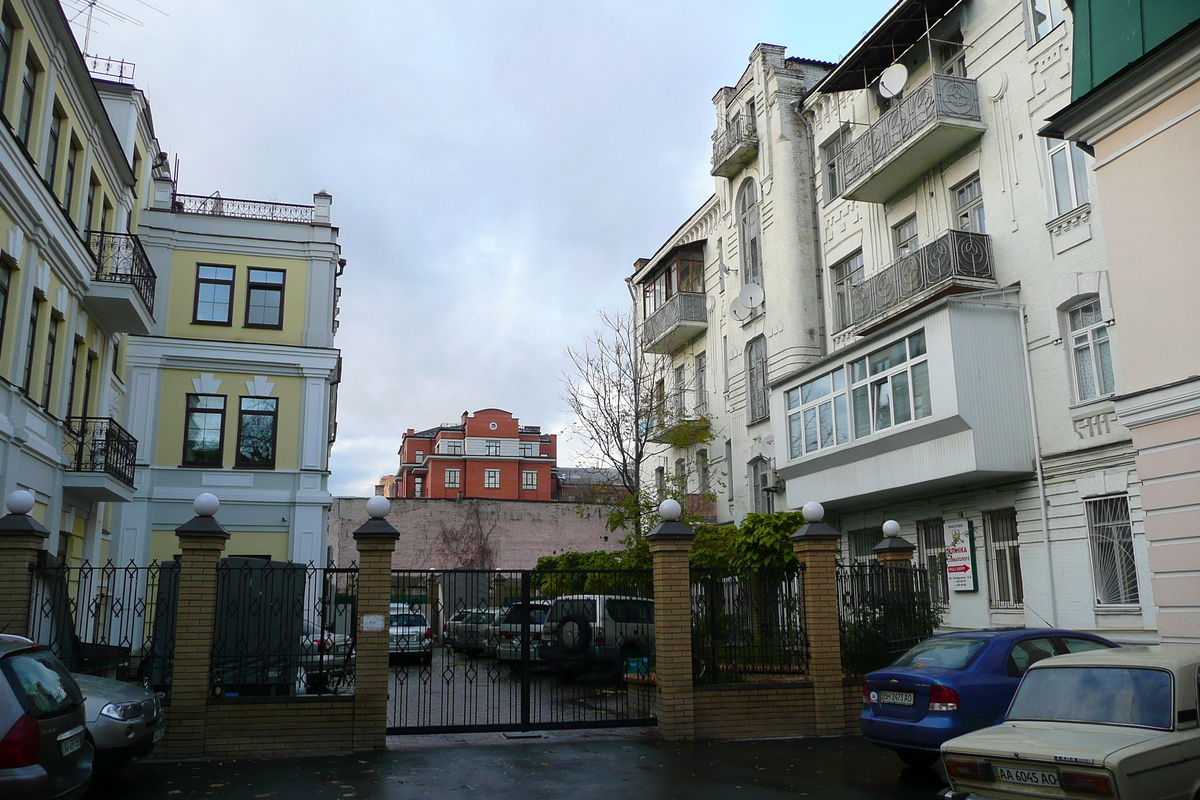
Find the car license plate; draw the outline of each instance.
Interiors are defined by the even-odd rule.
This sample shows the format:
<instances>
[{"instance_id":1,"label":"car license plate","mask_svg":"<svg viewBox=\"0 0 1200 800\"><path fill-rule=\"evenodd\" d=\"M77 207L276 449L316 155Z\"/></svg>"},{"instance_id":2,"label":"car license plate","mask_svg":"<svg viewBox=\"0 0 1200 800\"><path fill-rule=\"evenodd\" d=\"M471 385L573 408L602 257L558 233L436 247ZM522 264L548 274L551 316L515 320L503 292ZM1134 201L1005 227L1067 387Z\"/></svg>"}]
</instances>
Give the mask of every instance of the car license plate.
<instances>
[{"instance_id":1,"label":"car license plate","mask_svg":"<svg viewBox=\"0 0 1200 800\"><path fill-rule=\"evenodd\" d=\"M884 704L908 706L913 706L914 702L914 694L910 692L881 691L879 697L879 703Z\"/></svg>"},{"instance_id":2,"label":"car license plate","mask_svg":"<svg viewBox=\"0 0 1200 800\"><path fill-rule=\"evenodd\" d=\"M80 749L83 739L83 733L82 731L61 741L61 751L63 756L68 755Z\"/></svg>"},{"instance_id":3,"label":"car license plate","mask_svg":"<svg viewBox=\"0 0 1200 800\"><path fill-rule=\"evenodd\" d=\"M1020 769L993 765L994 773L997 779L1003 781L1029 785L1059 787L1059 776L1057 772L1036 770Z\"/></svg>"},{"instance_id":4,"label":"car license plate","mask_svg":"<svg viewBox=\"0 0 1200 800\"><path fill-rule=\"evenodd\" d=\"M157 743L164 737L165 733L165 728L161 728L153 733L153 742Z\"/></svg>"}]
</instances>

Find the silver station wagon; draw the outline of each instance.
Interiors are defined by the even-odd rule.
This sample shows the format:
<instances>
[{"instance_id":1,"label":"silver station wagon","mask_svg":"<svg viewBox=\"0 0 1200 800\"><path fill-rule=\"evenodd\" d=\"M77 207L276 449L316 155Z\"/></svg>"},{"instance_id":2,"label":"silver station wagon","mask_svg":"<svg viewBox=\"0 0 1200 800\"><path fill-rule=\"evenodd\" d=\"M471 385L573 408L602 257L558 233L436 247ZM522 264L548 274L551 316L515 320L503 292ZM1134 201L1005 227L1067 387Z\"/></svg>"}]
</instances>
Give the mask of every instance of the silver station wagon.
<instances>
[{"instance_id":1,"label":"silver station wagon","mask_svg":"<svg viewBox=\"0 0 1200 800\"><path fill-rule=\"evenodd\" d=\"M946 741L941 752L951 787L941 795L952 800L972 798L1024 799L1029 798L1120 798L1124 800L1194 800L1200 796L1200 730L1198 726L1197 683L1200 678L1200 646L1166 644L1146 647L1126 647L1064 655L1037 662L1027 671L1002 723Z\"/></svg>"}]
</instances>

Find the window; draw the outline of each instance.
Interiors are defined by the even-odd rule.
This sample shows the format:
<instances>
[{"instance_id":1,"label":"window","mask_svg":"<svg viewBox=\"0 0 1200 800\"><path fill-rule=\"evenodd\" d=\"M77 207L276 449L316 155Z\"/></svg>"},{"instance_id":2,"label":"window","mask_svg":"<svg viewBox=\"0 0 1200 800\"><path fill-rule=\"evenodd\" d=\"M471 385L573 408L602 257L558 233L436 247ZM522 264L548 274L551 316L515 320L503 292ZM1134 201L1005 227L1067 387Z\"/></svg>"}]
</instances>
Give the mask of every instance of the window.
<instances>
[{"instance_id":1,"label":"window","mask_svg":"<svg viewBox=\"0 0 1200 800\"><path fill-rule=\"evenodd\" d=\"M847 533L847 538L851 563L869 563L878 560L873 548L883 540L883 534L880 526L871 528L852 530Z\"/></svg>"},{"instance_id":2,"label":"window","mask_svg":"<svg viewBox=\"0 0 1200 800\"><path fill-rule=\"evenodd\" d=\"M910 254L918 250L918 232L917 219L914 214L893 228L893 237L897 256L902 257Z\"/></svg>"},{"instance_id":3,"label":"window","mask_svg":"<svg viewBox=\"0 0 1200 800\"><path fill-rule=\"evenodd\" d=\"M696 408L698 412L702 412L707 409L706 365L706 353L701 353L695 356L695 374Z\"/></svg>"},{"instance_id":4,"label":"window","mask_svg":"<svg viewBox=\"0 0 1200 800\"><path fill-rule=\"evenodd\" d=\"M7 316L7 307L11 282L11 269L7 263L0 262L0 352L2 352Z\"/></svg>"},{"instance_id":5,"label":"window","mask_svg":"<svg viewBox=\"0 0 1200 800\"><path fill-rule=\"evenodd\" d=\"M58 159L64 114L56 102L53 108L49 131L48 147L46 155L44 176L54 193L57 177Z\"/></svg>"},{"instance_id":6,"label":"window","mask_svg":"<svg viewBox=\"0 0 1200 800\"><path fill-rule=\"evenodd\" d=\"M1015 509L1009 509L984 512L983 517L989 584L989 600L992 608L1021 608L1023 604L1023 590L1017 526Z\"/></svg>"},{"instance_id":7,"label":"window","mask_svg":"<svg viewBox=\"0 0 1200 800\"><path fill-rule=\"evenodd\" d=\"M832 285L832 299L835 329L839 331L849 327L853 321L852 314L851 287L864 279L864 262L862 252L860 251L834 265L830 270Z\"/></svg>"},{"instance_id":8,"label":"window","mask_svg":"<svg viewBox=\"0 0 1200 800\"><path fill-rule=\"evenodd\" d=\"M78 162L82 149L73 135L67 158L65 179L63 195L63 207L70 216L72 207Z\"/></svg>"},{"instance_id":9,"label":"window","mask_svg":"<svg viewBox=\"0 0 1200 800\"><path fill-rule=\"evenodd\" d=\"M89 186L82 228L86 230L90 230L93 224L95 205L99 188L99 183L93 174Z\"/></svg>"},{"instance_id":10,"label":"window","mask_svg":"<svg viewBox=\"0 0 1200 800\"><path fill-rule=\"evenodd\" d=\"M769 414L767 379L767 363L765 338L759 337L750 342L746 349L746 373L749 422L754 423L768 418Z\"/></svg>"},{"instance_id":11,"label":"window","mask_svg":"<svg viewBox=\"0 0 1200 800\"><path fill-rule=\"evenodd\" d=\"M53 385L53 376L57 345L57 339L59 323L52 313L48 327L44 367L42 382L41 405L47 412L51 412L51 404Z\"/></svg>"},{"instance_id":12,"label":"window","mask_svg":"<svg viewBox=\"0 0 1200 800\"><path fill-rule=\"evenodd\" d=\"M724 443L724 462L725 466L726 498L728 503L732 505L734 498L734 482L732 479L732 440L726 439Z\"/></svg>"},{"instance_id":13,"label":"window","mask_svg":"<svg viewBox=\"0 0 1200 800\"><path fill-rule=\"evenodd\" d=\"M96 355L90 351L88 351L86 367L84 379L82 404L80 411L80 416L84 417L88 416L91 407L90 402L95 365L97 360ZM222 399L222 410L224 408Z\"/></svg>"},{"instance_id":14,"label":"window","mask_svg":"<svg viewBox=\"0 0 1200 800\"><path fill-rule=\"evenodd\" d=\"M492 456L500 456L500 440L485 440L485 455Z\"/></svg>"},{"instance_id":15,"label":"window","mask_svg":"<svg viewBox=\"0 0 1200 800\"><path fill-rule=\"evenodd\" d=\"M740 257L743 283L762 285L761 242L760 214L756 187L754 181L749 179L743 183L739 192L737 204L739 227Z\"/></svg>"},{"instance_id":16,"label":"window","mask_svg":"<svg viewBox=\"0 0 1200 800\"><path fill-rule=\"evenodd\" d=\"M522 471L522 490L536 490L538 487L538 473L535 471Z\"/></svg>"},{"instance_id":17,"label":"window","mask_svg":"<svg viewBox=\"0 0 1200 800\"><path fill-rule=\"evenodd\" d=\"M414 458L415 463L419 464L424 462L425 458L425 452L422 450L416 450Z\"/></svg>"},{"instance_id":18,"label":"window","mask_svg":"<svg viewBox=\"0 0 1200 800\"><path fill-rule=\"evenodd\" d=\"M68 419L75 416L75 406L76 386L78 379L78 367L79 355L84 346L80 340L77 340L72 350L72 354L68 392L68 403L66 413Z\"/></svg>"},{"instance_id":19,"label":"window","mask_svg":"<svg viewBox=\"0 0 1200 800\"><path fill-rule=\"evenodd\" d=\"M844 126L835 136L830 139L821 147L823 166L823 173L825 193L824 202L828 203L837 198L843 189L841 185L839 169L840 161L840 151L851 142L850 126Z\"/></svg>"},{"instance_id":20,"label":"window","mask_svg":"<svg viewBox=\"0 0 1200 800\"><path fill-rule=\"evenodd\" d=\"M245 327L268 328L279 329L283 327L283 318L282 314L285 274L284 270L249 268L248 273L248 288Z\"/></svg>"},{"instance_id":21,"label":"window","mask_svg":"<svg viewBox=\"0 0 1200 800\"><path fill-rule=\"evenodd\" d=\"M484 469L484 489L500 489L500 469Z\"/></svg>"},{"instance_id":22,"label":"window","mask_svg":"<svg viewBox=\"0 0 1200 800\"><path fill-rule=\"evenodd\" d=\"M1084 153L1076 143L1059 139L1046 139L1048 165L1047 172L1052 206L1051 211L1052 217L1056 218L1069 212L1088 202L1087 164Z\"/></svg>"},{"instance_id":23,"label":"window","mask_svg":"<svg viewBox=\"0 0 1200 800\"><path fill-rule=\"evenodd\" d=\"M698 449L696 456L696 463L698 482L698 492L706 494L710 492L710 484L709 457L707 449Z\"/></svg>"},{"instance_id":24,"label":"window","mask_svg":"<svg viewBox=\"0 0 1200 800\"><path fill-rule=\"evenodd\" d=\"M231 266L201 265L197 265L197 275L193 322L200 324L230 325L232 320L232 296L235 268Z\"/></svg>"},{"instance_id":25,"label":"window","mask_svg":"<svg viewBox=\"0 0 1200 800\"><path fill-rule=\"evenodd\" d=\"M0 17L0 106L4 104L11 62L14 37L16 27L6 10Z\"/></svg>"},{"instance_id":26,"label":"window","mask_svg":"<svg viewBox=\"0 0 1200 800\"><path fill-rule=\"evenodd\" d=\"M1068 313L1072 353L1072 361L1078 399L1082 402L1113 393L1115 389L1110 344L1107 327L1103 319L1099 299L1094 299L1072 309Z\"/></svg>"},{"instance_id":27,"label":"window","mask_svg":"<svg viewBox=\"0 0 1200 800\"><path fill-rule=\"evenodd\" d=\"M237 450L234 467L264 469L274 469L277 430L278 402L277 398L255 397L242 397L240 401Z\"/></svg>"},{"instance_id":28,"label":"window","mask_svg":"<svg viewBox=\"0 0 1200 800\"><path fill-rule=\"evenodd\" d=\"M455 489L460 488L461 482L461 474L459 469L454 468L444 470L444 487L448 489Z\"/></svg>"},{"instance_id":29,"label":"window","mask_svg":"<svg viewBox=\"0 0 1200 800\"><path fill-rule=\"evenodd\" d=\"M461 455L463 444L461 440L447 440L442 443L442 452L449 454Z\"/></svg>"},{"instance_id":30,"label":"window","mask_svg":"<svg viewBox=\"0 0 1200 800\"><path fill-rule=\"evenodd\" d=\"M674 464L674 479L676 491L686 493L687 489L687 478L686 461L682 458L677 458Z\"/></svg>"},{"instance_id":31,"label":"window","mask_svg":"<svg viewBox=\"0 0 1200 800\"><path fill-rule=\"evenodd\" d=\"M1025 639L1016 643L1008 657L1006 671L1010 677L1022 677L1029 667L1041 660L1058 654L1052 640L1048 638Z\"/></svg>"},{"instance_id":32,"label":"window","mask_svg":"<svg viewBox=\"0 0 1200 800\"><path fill-rule=\"evenodd\" d=\"M22 388L27 395L31 388L35 348L38 335L38 327L42 301L35 296L32 303L26 355L22 383Z\"/></svg>"},{"instance_id":33,"label":"window","mask_svg":"<svg viewBox=\"0 0 1200 800\"><path fill-rule=\"evenodd\" d=\"M679 292L704 293L704 272L703 255L699 252L681 252L663 269L643 285L643 304L644 318L648 318Z\"/></svg>"},{"instance_id":34,"label":"window","mask_svg":"<svg viewBox=\"0 0 1200 800\"><path fill-rule=\"evenodd\" d=\"M184 466L203 466L222 467L223 439L226 397L213 395L188 394L185 416L185 436L183 462ZM89 359L89 385L90 379L91 358Z\"/></svg>"},{"instance_id":35,"label":"window","mask_svg":"<svg viewBox=\"0 0 1200 800\"><path fill-rule=\"evenodd\" d=\"M533 457L533 443L529 442L519 442L519 453L521 458L529 458Z\"/></svg>"},{"instance_id":36,"label":"window","mask_svg":"<svg viewBox=\"0 0 1200 800\"><path fill-rule=\"evenodd\" d=\"M1028 0L1026 11L1028 16L1029 27L1032 43L1039 41L1059 24L1061 17L1054 7L1055 0Z\"/></svg>"},{"instance_id":37,"label":"window","mask_svg":"<svg viewBox=\"0 0 1200 800\"><path fill-rule=\"evenodd\" d=\"M674 402L674 412L677 419L685 417L686 411L686 374L685 367L681 365L674 369L674 387L675 391Z\"/></svg>"},{"instance_id":38,"label":"window","mask_svg":"<svg viewBox=\"0 0 1200 800\"><path fill-rule=\"evenodd\" d=\"M850 428L845 368L839 368L802 384L798 387L785 392L785 405L788 413L787 424L790 458L795 459L823 448L844 444L850 440Z\"/></svg>"},{"instance_id":39,"label":"window","mask_svg":"<svg viewBox=\"0 0 1200 800\"><path fill-rule=\"evenodd\" d=\"M944 608L948 606L949 588L945 556L944 521L941 517L916 521L919 564L927 569L928 581L931 598L936 605Z\"/></svg>"},{"instance_id":40,"label":"window","mask_svg":"<svg viewBox=\"0 0 1200 800\"><path fill-rule=\"evenodd\" d=\"M22 75L22 91L20 103L17 130L18 137L28 150L30 143L30 138L34 108L34 104L39 70L31 56L26 62Z\"/></svg>"},{"instance_id":41,"label":"window","mask_svg":"<svg viewBox=\"0 0 1200 800\"><path fill-rule=\"evenodd\" d=\"M414 476L414 492L413 497L418 498L423 497L423 476Z\"/></svg>"},{"instance_id":42,"label":"window","mask_svg":"<svg viewBox=\"0 0 1200 800\"><path fill-rule=\"evenodd\" d=\"M660 501L666 497L666 471L664 467L660 466L655 469L655 485L657 497Z\"/></svg>"},{"instance_id":43,"label":"window","mask_svg":"<svg viewBox=\"0 0 1200 800\"><path fill-rule=\"evenodd\" d=\"M774 487L772 483L772 471L765 459L759 458L750 462L750 469L751 491L753 502L753 509L754 513L768 514L773 513Z\"/></svg>"},{"instance_id":44,"label":"window","mask_svg":"<svg viewBox=\"0 0 1200 800\"><path fill-rule=\"evenodd\" d=\"M849 364L851 387L852 428L855 438L860 438L912 421L932 416L928 363L924 330L920 330Z\"/></svg>"},{"instance_id":45,"label":"window","mask_svg":"<svg viewBox=\"0 0 1200 800\"><path fill-rule=\"evenodd\" d=\"M1139 595L1128 500L1126 494L1085 501L1096 601L1097 605L1132 605L1139 603Z\"/></svg>"},{"instance_id":46,"label":"window","mask_svg":"<svg viewBox=\"0 0 1200 800\"><path fill-rule=\"evenodd\" d=\"M941 66L941 74L961 78L966 78L965 59L966 52L963 42L963 37L961 31L954 31L939 47L938 53Z\"/></svg>"},{"instance_id":47,"label":"window","mask_svg":"<svg viewBox=\"0 0 1200 800\"><path fill-rule=\"evenodd\" d=\"M984 211L981 187L980 176L976 175L967 181L954 189L957 225L959 230L966 232L981 233L986 233Z\"/></svg>"}]
</instances>

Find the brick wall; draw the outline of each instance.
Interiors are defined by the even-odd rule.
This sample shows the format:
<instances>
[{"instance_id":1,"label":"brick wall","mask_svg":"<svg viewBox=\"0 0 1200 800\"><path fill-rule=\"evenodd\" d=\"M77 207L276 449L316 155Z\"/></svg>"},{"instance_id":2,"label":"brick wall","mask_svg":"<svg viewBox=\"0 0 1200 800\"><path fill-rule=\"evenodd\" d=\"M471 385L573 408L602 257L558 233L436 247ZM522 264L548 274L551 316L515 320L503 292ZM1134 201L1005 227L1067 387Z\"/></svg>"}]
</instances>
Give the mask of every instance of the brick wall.
<instances>
[{"instance_id":1,"label":"brick wall","mask_svg":"<svg viewBox=\"0 0 1200 800\"><path fill-rule=\"evenodd\" d=\"M461 566L445 554L441 539L443 529L462 525L477 505L484 524L492 529L489 542L495 554L494 569L527 569L533 567L538 557L566 551L617 550L622 533L609 533L605 526L605 507L585 505L581 516L577 504L510 501L415 499L393 499L387 520L401 533L391 564L395 569L449 569ZM345 565L356 559L356 550L352 534L367 518L365 508L366 498L335 498L328 519L329 544L333 547L338 565Z\"/></svg>"},{"instance_id":2,"label":"brick wall","mask_svg":"<svg viewBox=\"0 0 1200 800\"><path fill-rule=\"evenodd\" d=\"M354 747L355 704L352 696L272 698L225 700L210 700L207 705L207 722L203 756L217 758L240 757L298 756L353 751ZM169 706L165 709L167 737L171 736L171 715ZM167 757L167 748L156 748L156 754Z\"/></svg>"},{"instance_id":3,"label":"brick wall","mask_svg":"<svg viewBox=\"0 0 1200 800\"><path fill-rule=\"evenodd\" d=\"M813 711L813 686L808 680L794 682L732 684L695 687L693 703L696 740L727 740L818 735L829 733L815 730Z\"/></svg>"}]
</instances>

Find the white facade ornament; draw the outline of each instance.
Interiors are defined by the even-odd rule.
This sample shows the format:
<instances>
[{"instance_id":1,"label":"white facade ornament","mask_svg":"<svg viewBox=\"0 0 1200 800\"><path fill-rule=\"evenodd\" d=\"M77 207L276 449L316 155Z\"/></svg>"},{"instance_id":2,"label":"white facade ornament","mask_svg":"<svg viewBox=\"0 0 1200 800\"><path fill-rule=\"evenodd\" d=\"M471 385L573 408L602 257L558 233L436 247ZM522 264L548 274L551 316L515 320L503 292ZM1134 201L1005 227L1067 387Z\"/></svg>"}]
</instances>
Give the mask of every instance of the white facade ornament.
<instances>
[{"instance_id":1,"label":"white facade ornament","mask_svg":"<svg viewBox=\"0 0 1200 800\"><path fill-rule=\"evenodd\" d=\"M252 396L263 397L268 397L272 395L275 385L264 376L256 376L253 381L246 381L247 393Z\"/></svg>"},{"instance_id":2,"label":"white facade ornament","mask_svg":"<svg viewBox=\"0 0 1200 800\"><path fill-rule=\"evenodd\" d=\"M15 226L9 229L6 250L16 263L20 264L25 244L25 238L21 229Z\"/></svg>"},{"instance_id":3,"label":"white facade ornament","mask_svg":"<svg viewBox=\"0 0 1200 800\"><path fill-rule=\"evenodd\" d=\"M199 394L215 394L219 391L222 381L215 378L215 375L211 373L201 373L199 378L192 381L195 392Z\"/></svg>"}]
</instances>

